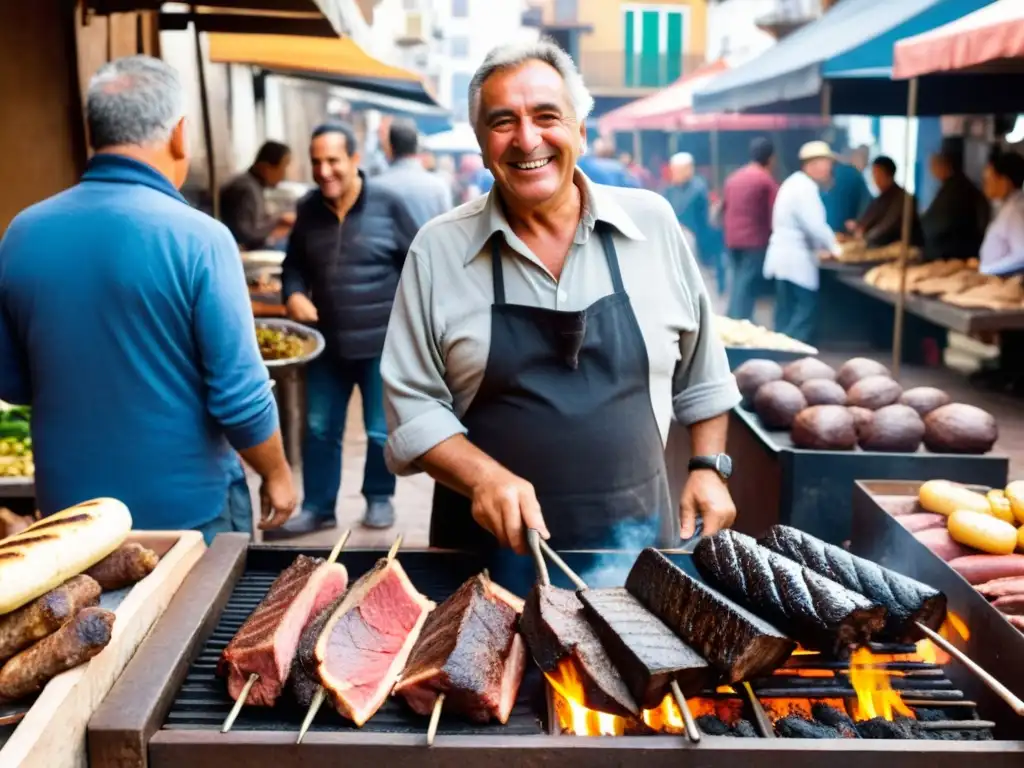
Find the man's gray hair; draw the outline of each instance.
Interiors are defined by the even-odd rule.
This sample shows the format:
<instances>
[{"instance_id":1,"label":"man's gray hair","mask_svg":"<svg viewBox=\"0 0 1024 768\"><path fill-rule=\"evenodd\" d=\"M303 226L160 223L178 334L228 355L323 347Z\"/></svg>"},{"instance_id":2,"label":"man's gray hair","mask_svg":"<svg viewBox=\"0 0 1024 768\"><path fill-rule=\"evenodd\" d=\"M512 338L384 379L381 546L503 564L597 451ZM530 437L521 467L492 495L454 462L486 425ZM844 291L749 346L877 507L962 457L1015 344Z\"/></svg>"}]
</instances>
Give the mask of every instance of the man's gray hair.
<instances>
[{"instance_id":1,"label":"man's gray hair","mask_svg":"<svg viewBox=\"0 0 1024 768\"><path fill-rule=\"evenodd\" d=\"M95 150L117 145L145 145L168 140L174 126L184 114L184 91L179 75L173 67L158 59L144 55L136 55L115 60L102 66L91 79L86 97L86 110L91 146Z\"/></svg>"},{"instance_id":2,"label":"man's gray hair","mask_svg":"<svg viewBox=\"0 0 1024 768\"><path fill-rule=\"evenodd\" d=\"M518 67L530 61L541 61L553 67L561 76L565 83L577 121L584 121L593 109L594 101L571 57L552 40L543 39L535 42L507 44L493 48L473 76L469 88L470 122L476 128L480 110L480 93L485 82L497 72Z\"/></svg>"}]
</instances>

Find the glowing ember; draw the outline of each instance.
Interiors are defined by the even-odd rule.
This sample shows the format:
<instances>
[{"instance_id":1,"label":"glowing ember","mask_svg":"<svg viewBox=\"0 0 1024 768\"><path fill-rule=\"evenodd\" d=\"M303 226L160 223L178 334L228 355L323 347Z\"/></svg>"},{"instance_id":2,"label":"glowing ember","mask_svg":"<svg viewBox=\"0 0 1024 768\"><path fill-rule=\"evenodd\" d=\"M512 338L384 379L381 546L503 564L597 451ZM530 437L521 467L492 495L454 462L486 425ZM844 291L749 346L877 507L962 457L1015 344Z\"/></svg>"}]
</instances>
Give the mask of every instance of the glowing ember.
<instances>
[{"instance_id":1,"label":"glowing ember","mask_svg":"<svg viewBox=\"0 0 1024 768\"><path fill-rule=\"evenodd\" d=\"M859 721L880 717L890 721L894 719L894 712L913 719L914 714L903 702L898 692L893 689L890 683L890 675L881 665L877 657L866 648L856 649L851 658L849 675L851 684L857 695L857 700L853 708L854 719Z\"/></svg>"},{"instance_id":2,"label":"glowing ember","mask_svg":"<svg viewBox=\"0 0 1024 768\"><path fill-rule=\"evenodd\" d=\"M970 638L970 631L963 619L951 611L947 613L946 618L939 630L939 634L944 638L954 642L958 639L965 641ZM916 646L916 650L922 661L935 664L944 665L950 661L950 655L930 641L926 639L918 642Z\"/></svg>"}]
</instances>

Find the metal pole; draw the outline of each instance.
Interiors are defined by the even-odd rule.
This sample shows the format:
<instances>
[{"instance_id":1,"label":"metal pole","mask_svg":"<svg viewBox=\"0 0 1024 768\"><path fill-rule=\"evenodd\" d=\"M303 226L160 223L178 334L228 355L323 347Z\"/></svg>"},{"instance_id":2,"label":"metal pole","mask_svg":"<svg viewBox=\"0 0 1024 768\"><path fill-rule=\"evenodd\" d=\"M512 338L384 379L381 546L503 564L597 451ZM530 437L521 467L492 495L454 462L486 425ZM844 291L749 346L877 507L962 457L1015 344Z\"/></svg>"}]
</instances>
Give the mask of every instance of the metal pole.
<instances>
[{"instance_id":1,"label":"metal pole","mask_svg":"<svg viewBox=\"0 0 1024 768\"><path fill-rule=\"evenodd\" d=\"M194 39L195 44L204 140L206 147L206 153L209 188L211 198L212 214L215 219L219 219L220 210L214 148L213 143L211 119L202 41L202 37L198 23L198 17L195 6L192 6Z\"/></svg>"},{"instance_id":2,"label":"metal pole","mask_svg":"<svg viewBox=\"0 0 1024 768\"><path fill-rule=\"evenodd\" d=\"M718 190L719 188L720 169L719 136L717 129L713 129L710 133L710 145L712 172L712 181L713 189Z\"/></svg>"},{"instance_id":3,"label":"metal pole","mask_svg":"<svg viewBox=\"0 0 1024 768\"><path fill-rule=\"evenodd\" d=\"M911 150L911 120L917 116L919 80L915 77L909 81L907 116L905 131L905 147L903 185L905 194L903 202L901 238L901 245L899 257L899 292L896 299L892 347L893 351L892 368L894 378L899 379L902 354L903 328L904 324L906 293L906 275L908 262L913 213L913 198L909 190L909 182L912 171L912 165L909 161Z\"/></svg>"}]
</instances>

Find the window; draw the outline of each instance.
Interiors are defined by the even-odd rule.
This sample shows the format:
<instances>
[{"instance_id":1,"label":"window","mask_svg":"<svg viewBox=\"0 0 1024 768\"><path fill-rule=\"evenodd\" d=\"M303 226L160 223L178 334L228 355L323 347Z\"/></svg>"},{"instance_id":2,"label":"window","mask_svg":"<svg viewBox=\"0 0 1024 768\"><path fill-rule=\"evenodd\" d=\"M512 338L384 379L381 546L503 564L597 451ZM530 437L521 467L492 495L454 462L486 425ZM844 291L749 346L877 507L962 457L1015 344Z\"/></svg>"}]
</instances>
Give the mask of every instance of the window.
<instances>
[{"instance_id":1,"label":"window","mask_svg":"<svg viewBox=\"0 0 1024 768\"><path fill-rule=\"evenodd\" d=\"M469 113L469 98L468 93L471 77L468 73L457 72L452 74L452 105L453 117L458 120L463 120L468 119Z\"/></svg>"},{"instance_id":2,"label":"window","mask_svg":"<svg viewBox=\"0 0 1024 768\"><path fill-rule=\"evenodd\" d=\"M578 0L555 0L554 13L554 19L556 24L570 24L578 22Z\"/></svg>"},{"instance_id":3,"label":"window","mask_svg":"<svg viewBox=\"0 0 1024 768\"><path fill-rule=\"evenodd\" d=\"M464 59L469 57L469 38L465 36L452 36L449 41L450 51L450 55L454 58Z\"/></svg>"},{"instance_id":4,"label":"window","mask_svg":"<svg viewBox=\"0 0 1024 768\"><path fill-rule=\"evenodd\" d=\"M637 5L624 7L624 18L625 86L653 87L666 85L681 77L684 51L684 29L688 8L679 6L650 6Z\"/></svg>"},{"instance_id":5,"label":"window","mask_svg":"<svg viewBox=\"0 0 1024 768\"><path fill-rule=\"evenodd\" d=\"M469 0L452 0L452 17L457 18L467 18L469 15Z\"/></svg>"}]
</instances>

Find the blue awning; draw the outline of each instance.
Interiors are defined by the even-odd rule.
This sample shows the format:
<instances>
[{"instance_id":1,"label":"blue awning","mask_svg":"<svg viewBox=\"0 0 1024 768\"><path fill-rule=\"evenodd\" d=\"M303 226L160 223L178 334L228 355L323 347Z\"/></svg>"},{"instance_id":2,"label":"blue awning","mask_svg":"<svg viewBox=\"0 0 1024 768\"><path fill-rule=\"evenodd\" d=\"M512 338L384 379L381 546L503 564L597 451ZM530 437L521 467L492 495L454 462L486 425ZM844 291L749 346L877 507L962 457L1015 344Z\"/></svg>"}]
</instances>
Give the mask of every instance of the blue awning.
<instances>
[{"instance_id":1,"label":"blue awning","mask_svg":"<svg viewBox=\"0 0 1024 768\"><path fill-rule=\"evenodd\" d=\"M905 82L894 83L890 79L894 44L897 40L932 29L989 4L994 0L842 0L833 9L756 58L719 76L695 95L695 109L702 112L719 111L794 113L820 113L822 109L821 91L826 81L833 82L829 99L831 114L905 114L907 87ZM922 103L939 110L941 99L922 99ZM953 113L957 111L946 108L937 113Z\"/></svg>"}]
</instances>

